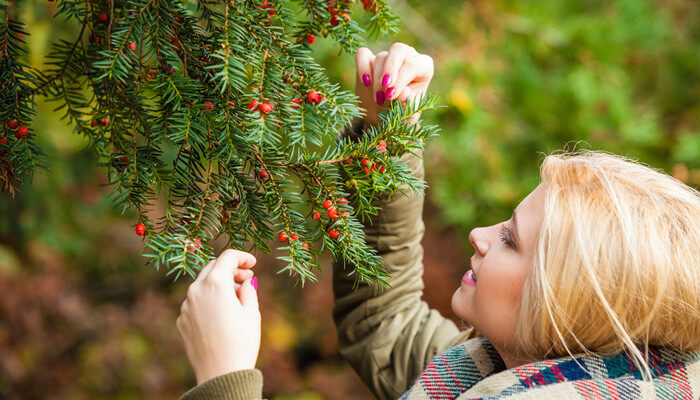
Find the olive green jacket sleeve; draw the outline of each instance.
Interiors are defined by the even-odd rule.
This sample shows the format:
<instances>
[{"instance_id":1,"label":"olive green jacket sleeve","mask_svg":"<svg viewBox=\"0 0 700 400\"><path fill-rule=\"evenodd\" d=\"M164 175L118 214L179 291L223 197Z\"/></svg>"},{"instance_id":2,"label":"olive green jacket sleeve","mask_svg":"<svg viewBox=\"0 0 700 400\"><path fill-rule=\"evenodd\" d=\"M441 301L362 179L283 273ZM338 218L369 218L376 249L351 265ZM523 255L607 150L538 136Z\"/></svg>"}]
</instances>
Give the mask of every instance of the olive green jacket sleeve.
<instances>
[{"instance_id":1,"label":"olive green jacket sleeve","mask_svg":"<svg viewBox=\"0 0 700 400\"><path fill-rule=\"evenodd\" d=\"M333 316L337 329L341 354L379 399L396 399L409 389L415 379L424 369L434 355L473 334L461 332L452 321L443 317L421 300L423 289L423 248L421 242L425 228L422 217L424 194L405 190L408 196L398 192L390 197L385 193L372 204L382 209L364 225L368 244L376 249L390 275L391 290L384 291L364 283L353 289L354 278L347 275L354 267L343 259L333 262L333 286L335 301ZM215 400L229 400L260 399L262 391L262 374L256 368L222 375L197 386L186 393L180 400L208 399ZM423 160L408 152L400 158L408 163L414 176L424 179ZM362 130L362 120L355 119L352 125L343 130L339 136L359 137Z\"/></svg>"},{"instance_id":2,"label":"olive green jacket sleeve","mask_svg":"<svg viewBox=\"0 0 700 400\"><path fill-rule=\"evenodd\" d=\"M396 399L410 388L415 378L423 371L434 355L454 345L470 333L460 331L454 323L429 307L421 298L423 293L423 248L421 244L425 228L422 217L424 194L404 188L406 193L397 192L390 197L385 192L374 204L382 208L365 226L367 243L376 249L382 259L384 267L391 276L389 280L392 289L384 292L374 285L362 284L353 290L354 277L347 275L353 267L342 259L333 263L333 286L335 301L333 316L337 329L341 354L379 399ZM407 153L400 158L411 168L413 176L424 179L423 155L420 151L415 154ZM359 127L355 125L353 131L344 134L358 135ZM451 285L444 290L454 290Z\"/></svg>"}]
</instances>

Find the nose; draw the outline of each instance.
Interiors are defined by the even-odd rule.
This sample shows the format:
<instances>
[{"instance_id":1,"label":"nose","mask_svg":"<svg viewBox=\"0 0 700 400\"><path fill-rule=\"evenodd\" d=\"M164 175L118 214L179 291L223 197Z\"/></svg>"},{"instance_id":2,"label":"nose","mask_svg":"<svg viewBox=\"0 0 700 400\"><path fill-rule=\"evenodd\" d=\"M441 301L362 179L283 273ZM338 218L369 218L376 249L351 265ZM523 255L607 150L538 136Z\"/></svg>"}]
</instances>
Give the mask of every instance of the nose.
<instances>
[{"instance_id":1,"label":"nose","mask_svg":"<svg viewBox=\"0 0 700 400\"><path fill-rule=\"evenodd\" d=\"M472 245L481 256L484 257L488 251L489 245L488 241L483 237L484 229L486 228L475 228L470 232L468 236L469 240Z\"/></svg>"}]
</instances>

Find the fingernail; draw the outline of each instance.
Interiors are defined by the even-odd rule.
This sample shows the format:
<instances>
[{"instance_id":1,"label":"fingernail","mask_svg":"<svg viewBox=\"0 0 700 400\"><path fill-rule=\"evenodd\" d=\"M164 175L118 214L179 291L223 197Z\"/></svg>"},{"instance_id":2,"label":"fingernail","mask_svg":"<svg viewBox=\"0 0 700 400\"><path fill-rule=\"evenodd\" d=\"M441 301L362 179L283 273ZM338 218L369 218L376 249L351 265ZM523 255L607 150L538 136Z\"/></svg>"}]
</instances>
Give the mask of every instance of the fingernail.
<instances>
[{"instance_id":1,"label":"fingernail","mask_svg":"<svg viewBox=\"0 0 700 400\"><path fill-rule=\"evenodd\" d=\"M371 81L369 75L366 73L362 75L363 84L368 87L369 85L370 87Z\"/></svg>"},{"instance_id":2,"label":"fingernail","mask_svg":"<svg viewBox=\"0 0 700 400\"><path fill-rule=\"evenodd\" d=\"M257 277L253 277L250 282L253 287L254 287L257 292L258 289L258 281Z\"/></svg>"},{"instance_id":3,"label":"fingernail","mask_svg":"<svg viewBox=\"0 0 700 400\"><path fill-rule=\"evenodd\" d=\"M376 101L378 105L382 105L384 103L385 97L383 92L382 91L378 91L376 94Z\"/></svg>"},{"instance_id":4,"label":"fingernail","mask_svg":"<svg viewBox=\"0 0 700 400\"><path fill-rule=\"evenodd\" d=\"M391 75L389 74L385 74L383 77L382 81L382 85L385 87L388 87L391 79Z\"/></svg>"},{"instance_id":5,"label":"fingernail","mask_svg":"<svg viewBox=\"0 0 700 400\"><path fill-rule=\"evenodd\" d=\"M387 99L391 98L392 94L393 94L395 89L394 87L390 87L390 88L386 90L385 98Z\"/></svg>"}]
</instances>

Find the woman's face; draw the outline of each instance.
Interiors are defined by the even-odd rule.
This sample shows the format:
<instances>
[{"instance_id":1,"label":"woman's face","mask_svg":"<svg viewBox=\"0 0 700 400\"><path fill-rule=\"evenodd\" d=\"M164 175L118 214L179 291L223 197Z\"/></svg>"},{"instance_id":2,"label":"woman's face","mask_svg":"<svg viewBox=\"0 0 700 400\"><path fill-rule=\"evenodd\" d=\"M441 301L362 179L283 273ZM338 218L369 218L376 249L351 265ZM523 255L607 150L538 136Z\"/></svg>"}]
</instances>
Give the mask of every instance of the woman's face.
<instances>
[{"instance_id":1,"label":"woman's face","mask_svg":"<svg viewBox=\"0 0 700 400\"><path fill-rule=\"evenodd\" d=\"M510 220L492 226L473 229L469 235L469 241L475 249L475 254L471 259L471 271L468 271L452 298L452 308L455 314L474 327L491 342L508 364L505 354L515 355L517 351L513 346L523 286L533 260L534 246L539 233L544 214L544 186L541 184L516 207ZM474 279L469 279L472 274Z\"/></svg>"}]
</instances>

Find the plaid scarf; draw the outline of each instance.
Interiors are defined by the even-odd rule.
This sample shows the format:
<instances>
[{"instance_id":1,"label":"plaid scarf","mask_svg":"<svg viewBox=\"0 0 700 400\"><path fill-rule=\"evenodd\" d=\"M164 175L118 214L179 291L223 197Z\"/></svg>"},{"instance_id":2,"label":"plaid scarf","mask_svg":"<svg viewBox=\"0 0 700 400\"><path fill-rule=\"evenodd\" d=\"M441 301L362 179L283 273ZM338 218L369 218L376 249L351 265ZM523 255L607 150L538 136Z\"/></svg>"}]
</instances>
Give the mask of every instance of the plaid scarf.
<instances>
[{"instance_id":1,"label":"plaid scarf","mask_svg":"<svg viewBox=\"0 0 700 400\"><path fill-rule=\"evenodd\" d=\"M672 399L693 400L700 399L700 352L683 352L661 347L649 346L649 365L653 379L653 385L643 381L641 374L626 351L611 357L605 357L594 354L580 355L536 362L507 369L494 347L483 337L476 337L436 355L424 371L400 400L435 399L566 399L638 399L655 398L650 393L655 389L656 399Z\"/></svg>"}]
</instances>

